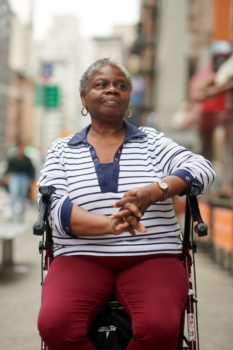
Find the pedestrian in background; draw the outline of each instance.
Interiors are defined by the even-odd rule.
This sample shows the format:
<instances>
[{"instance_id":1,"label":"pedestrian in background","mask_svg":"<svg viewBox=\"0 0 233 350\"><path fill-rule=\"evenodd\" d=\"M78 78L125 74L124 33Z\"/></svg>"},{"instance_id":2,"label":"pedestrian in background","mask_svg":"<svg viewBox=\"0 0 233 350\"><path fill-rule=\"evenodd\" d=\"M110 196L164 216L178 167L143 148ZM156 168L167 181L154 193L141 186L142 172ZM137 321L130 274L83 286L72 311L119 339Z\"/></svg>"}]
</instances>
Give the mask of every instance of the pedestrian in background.
<instances>
[{"instance_id":1,"label":"pedestrian in background","mask_svg":"<svg viewBox=\"0 0 233 350\"><path fill-rule=\"evenodd\" d=\"M10 157L7 161L7 165L5 173L7 180L8 188L10 196L11 216L14 219L21 218L23 221L25 214L26 208L26 204L31 182L35 177L35 169L33 164L30 158L24 154L24 145L20 144L15 155Z\"/></svg>"}]
</instances>

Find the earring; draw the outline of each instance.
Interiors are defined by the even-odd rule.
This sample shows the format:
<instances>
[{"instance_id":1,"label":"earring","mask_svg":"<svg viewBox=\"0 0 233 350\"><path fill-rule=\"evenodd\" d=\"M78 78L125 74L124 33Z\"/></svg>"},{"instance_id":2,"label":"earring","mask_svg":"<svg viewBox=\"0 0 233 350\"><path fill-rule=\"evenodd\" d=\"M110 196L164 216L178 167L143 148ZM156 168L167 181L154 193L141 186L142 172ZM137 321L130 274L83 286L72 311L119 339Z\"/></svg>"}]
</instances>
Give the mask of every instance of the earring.
<instances>
[{"instance_id":1,"label":"earring","mask_svg":"<svg viewBox=\"0 0 233 350\"><path fill-rule=\"evenodd\" d=\"M87 111L86 107L83 106L81 110L82 117L83 115L84 117L88 115L88 109Z\"/></svg>"},{"instance_id":2,"label":"earring","mask_svg":"<svg viewBox=\"0 0 233 350\"><path fill-rule=\"evenodd\" d=\"M131 118L132 116L132 111L130 107L131 106L129 106L126 113L126 118Z\"/></svg>"}]
</instances>

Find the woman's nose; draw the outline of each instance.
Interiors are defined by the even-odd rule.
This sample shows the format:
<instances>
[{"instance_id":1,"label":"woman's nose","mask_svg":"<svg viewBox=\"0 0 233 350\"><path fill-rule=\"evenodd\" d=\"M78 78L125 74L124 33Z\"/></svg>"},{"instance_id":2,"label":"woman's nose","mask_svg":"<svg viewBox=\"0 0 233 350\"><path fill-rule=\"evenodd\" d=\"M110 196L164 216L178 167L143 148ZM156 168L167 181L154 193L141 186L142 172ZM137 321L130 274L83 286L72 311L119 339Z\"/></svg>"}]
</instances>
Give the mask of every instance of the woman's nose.
<instances>
[{"instance_id":1,"label":"woman's nose","mask_svg":"<svg viewBox=\"0 0 233 350\"><path fill-rule=\"evenodd\" d=\"M113 84L109 84L107 88L107 92L109 92L113 93L117 92L117 89L115 85Z\"/></svg>"}]
</instances>

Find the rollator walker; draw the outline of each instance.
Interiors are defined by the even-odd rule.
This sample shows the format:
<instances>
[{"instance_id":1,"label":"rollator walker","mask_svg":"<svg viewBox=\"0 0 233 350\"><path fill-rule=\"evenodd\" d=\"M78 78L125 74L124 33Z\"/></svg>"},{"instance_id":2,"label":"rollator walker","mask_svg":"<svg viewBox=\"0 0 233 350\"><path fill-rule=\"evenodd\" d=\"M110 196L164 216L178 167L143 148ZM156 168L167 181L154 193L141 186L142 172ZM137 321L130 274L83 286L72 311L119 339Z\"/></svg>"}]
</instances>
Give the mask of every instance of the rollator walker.
<instances>
[{"instance_id":1,"label":"rollator walker","mask_svg":"<svg viewBox=\"0 0 233 350\"><path fill-rule=\"evenodd\" d=\"M196 243L193 238L194 232L200 237L207 236L207 227L201 217L196 195L186 195L185 207L184 226L182 234L182 259L189 281L189 291L185 309L181 319L179 335L177 345L174 350L200 350L198 326L197 291L195 262L194 255L197 252ZM117 300L112 300L107 303L99 312L93 322L89 334L89 338L95 346L97 350L124 350L131 338L131 330L130 319L126 312ZM53 186L43 186L38 189L41 194L38 217L33 227L33 234L43 237L39 243L39 251L41 255L41 284L43 284L44 276L48 270L53 259L53 244L51 228L48 221L48 217L50 204L50 198L55 189ZM41 350L48 350L47 345L41 340Z\"/></svg>"}]
</instances>

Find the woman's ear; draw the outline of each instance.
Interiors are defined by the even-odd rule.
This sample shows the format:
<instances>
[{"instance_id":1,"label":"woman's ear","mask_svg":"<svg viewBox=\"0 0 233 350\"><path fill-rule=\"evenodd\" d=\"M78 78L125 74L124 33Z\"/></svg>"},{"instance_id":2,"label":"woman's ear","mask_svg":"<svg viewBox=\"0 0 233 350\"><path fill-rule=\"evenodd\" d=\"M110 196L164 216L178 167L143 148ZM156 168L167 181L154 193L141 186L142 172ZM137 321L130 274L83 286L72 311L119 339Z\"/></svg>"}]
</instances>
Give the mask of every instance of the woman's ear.
<instances>
[{"instance_id":1,"label":"woman's ear","mask_svg":"<svg viewBox=\"0 0 233 350\"><path fill-rule=\"evenodd\" d=\"M80 95L81 101L83 106L85 106L85 94L82 92Z\"/></svg>"}]
</instances>

